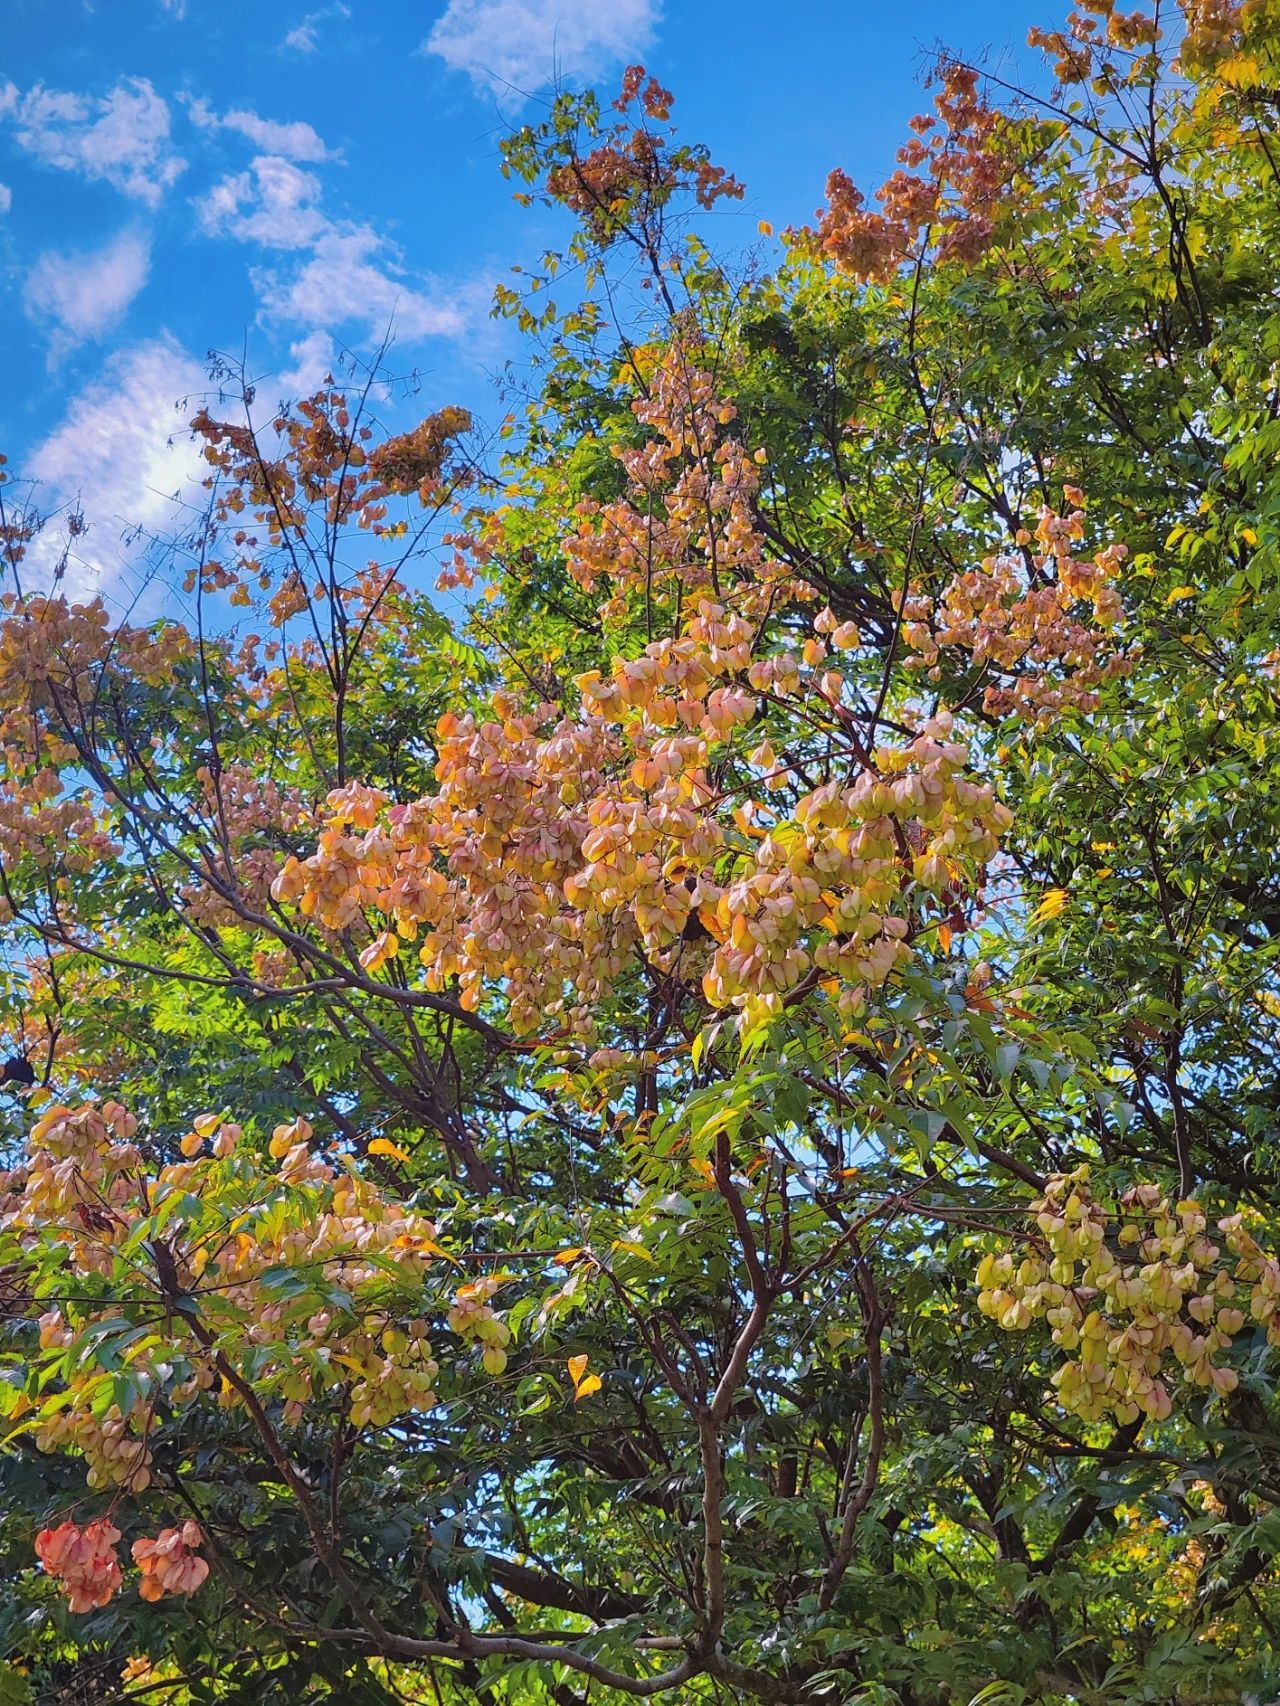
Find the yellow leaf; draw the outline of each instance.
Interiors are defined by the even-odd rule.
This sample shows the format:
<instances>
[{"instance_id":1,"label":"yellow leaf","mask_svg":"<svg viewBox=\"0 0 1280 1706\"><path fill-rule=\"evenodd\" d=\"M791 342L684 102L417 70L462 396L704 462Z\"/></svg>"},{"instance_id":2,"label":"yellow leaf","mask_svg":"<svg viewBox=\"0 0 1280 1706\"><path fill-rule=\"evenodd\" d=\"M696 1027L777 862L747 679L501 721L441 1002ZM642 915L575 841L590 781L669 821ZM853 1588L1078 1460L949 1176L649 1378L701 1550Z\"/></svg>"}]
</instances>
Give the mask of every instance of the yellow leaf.
<instances>
[{"instance_id":1,"label":"yellow leaf","mask_svg":"<svg viewBox=\"0 0 1280 1706\"><path fill-rule=\"evenodd\" d=\"M421 1237L413 1240L415 1247L426 1252L431 1255L437 1256L449 1262L456 1267L462 1268L463 1264L457 1258L428 1238Z\"/></svg>"},{"instance_id":2,"label":"yellow leaf","mask_svg":"<svg viewBox=\"0 0 1280 1706\"><path fill-rule=\"evenodd\" d=\"M1255 530L1251 528L1244 528L1241 533L1241 537L1244 542L1251 546L1256 546L1258 542L1258 536Z\"/></svg>"},{"instance_id":3,"label":"yellow leaf","mask_svg":"<svg viewBox=\"0 0 1280 1706\"><path fill-rule=\"evenodd\" d=\"M589 1358L585 1353L568 1359L567 1366L575 1386L575 1400L578 1401L601 1389L602 1381L598 1376L587 1372Z\"/></svg>"},{"instance_id":4,"label":"yellow leaf","mask_svg":"<svg viewBox=\"0 0 1280 1706\"><path fill-rule=\"evenodd\" d=\"M651 1253L640 1244L624 1240L615 1240L611 1247L614 1250L623 1250L652 1264L655 1259Z\"/></svg>"},{"instance_id":5,"label":"yellow leaf","mask_svg":"<svg viewBox=\"0 0 1280 1706\"><path fill-rule=\"evenodd\" d=\"M1033 928L1061 914L1069 903L1069 893L1063 889L1052 889L1047 891L1030 916L1029 922Z\"/></svg>"},{"instance_id":6,"label":"yellow leaf","mask_svg":"<svg viewBox=\"0 0 1280 1706\"><path fill-rule=\"evenodd\" d=\"M1181 585L1174 588L1166 595L1165 602L1166 607L1189 598L1195 597L1197 589L1189 585Z\"/></svg>"},{"instance_id":7,"label":"yellow leaf","mask_svg":"<svg viewBox=\"0 0 1280 1706\"><path fill-rule=\"evenodd\" d=\"M712 1187L716 1184L714 1170L711 1164L706 1158L694 1156L689 1160L692 1169L705 1186Z\"/></svg>"},{"instance_id":8,"label":"yellow leaf","mask_svg":"<svg viewBox=\"0 0 1280 1706\"><path fill-rule=\"evenodd\" d=\"M368 1143L367 1150L368 1155L386 1156L403 1163L409 1163L412 1157L405 1151L384 1138L377 1138Z\"/></svg>"},{"instance_id":9,"label":"yellow leaf","mask_svg":"<svg viewBox=\"0 0 1280 1706\"><path fill-rule=\"evenodd\" d=\"M557 1253L553 1260L558 1264L569 1265L584 1253L583 1247L571 1247Z\"/></svg>"}]
</instances>

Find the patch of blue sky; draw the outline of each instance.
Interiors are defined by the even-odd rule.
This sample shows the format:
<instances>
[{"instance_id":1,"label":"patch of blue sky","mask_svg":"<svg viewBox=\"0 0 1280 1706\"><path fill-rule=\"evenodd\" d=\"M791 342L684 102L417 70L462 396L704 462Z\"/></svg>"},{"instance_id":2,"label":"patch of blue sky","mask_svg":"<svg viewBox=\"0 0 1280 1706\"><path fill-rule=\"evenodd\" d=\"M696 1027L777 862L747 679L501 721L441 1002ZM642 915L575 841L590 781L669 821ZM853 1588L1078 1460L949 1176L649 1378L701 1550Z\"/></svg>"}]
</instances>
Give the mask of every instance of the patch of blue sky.
<instances>
[{"instance_id":1,"label":"patch of blue sky","mask_svg":"<svg viewBox=\"0 0 1280 1706\"><path fill-rule=\"evenodd\" d=\"M404 414L459 401L488 423L502 414L493 379L513 349L513 333L488 316L493 284L564 235L553 214L518 209L498 171L498 140L512 121L535 115L552 85L615 87L622 66L640 58L677 92L677 121L748 185L746 201L716 215L711 238L728 249L754 241L760 219L780 228L811 216L834 164L871 186L890 172L931 49L940 44L1005 68L1018 64L1028 23L1049 21L1018 0L922 0L910 9L810 0L786 12L759 0L389 0L376 10L337 0L8 0L0 73L0 345L6 378L1 445L15 470L38 480L46 505L80 500L92 524L67 579L71 592L102 590L128 602L137 594L134 528L163 526L174 492L190 491L201 467L183 423L207 391L207 351L240 354L268 397L310 389L344 348L366 357L393 328L392 369L422 376Z\"/></svg>"}]
</instances>

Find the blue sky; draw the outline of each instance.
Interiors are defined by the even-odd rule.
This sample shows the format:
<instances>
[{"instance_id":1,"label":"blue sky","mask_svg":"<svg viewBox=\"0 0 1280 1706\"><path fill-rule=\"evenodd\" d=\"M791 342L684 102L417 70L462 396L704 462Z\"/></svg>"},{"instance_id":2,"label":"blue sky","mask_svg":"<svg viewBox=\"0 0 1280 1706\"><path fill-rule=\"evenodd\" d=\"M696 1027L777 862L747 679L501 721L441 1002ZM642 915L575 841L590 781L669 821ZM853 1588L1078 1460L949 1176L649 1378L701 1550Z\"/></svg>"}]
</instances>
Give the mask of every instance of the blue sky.
<instances>
[{"instance_id":1,"label":"blue sky","mask_svg":"<svg viewBox=\"0 0 1280 1706\"><path fill-rule=\"evenodd\" d=\"M909 8L842 0L421 0L68 0L7 0L0 52L0 349L5 377L0 443L14 471L39 479L46 507L81 498L92 526L70 587L129 597L132 525L158 525L195 464L176 401L202 394L207 350L244 351L272 397L313 386L340 347L367 352L395 320L394 368L421 371L418 411L460 401L488 419L500 413L491 382L512 343L487 315L493 284L515 263L532 261L558 234L547 214L521 212L497 170L497 140L509 122L535 114L552 78L614 90L622 65L639 58L676 92L678 125L747 184L747 200L716 218L720 243L752 242L761 218L782 226L811 216L833 164L872 188L888 174L907 119L923 103L916 79L932 44L1016 60L1029 23L1055 21L1047 0L918 0Z\"/></svg>"}]
</instances>

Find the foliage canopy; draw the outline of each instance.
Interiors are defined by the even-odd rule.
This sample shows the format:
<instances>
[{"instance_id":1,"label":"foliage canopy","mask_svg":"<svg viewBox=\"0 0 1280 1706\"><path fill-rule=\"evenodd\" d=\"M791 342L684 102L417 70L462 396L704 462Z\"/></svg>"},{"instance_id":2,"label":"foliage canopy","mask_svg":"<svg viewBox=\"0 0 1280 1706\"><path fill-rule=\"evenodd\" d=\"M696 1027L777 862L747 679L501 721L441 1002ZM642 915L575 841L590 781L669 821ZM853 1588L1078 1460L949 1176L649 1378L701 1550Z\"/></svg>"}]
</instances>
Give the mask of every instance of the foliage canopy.
<instances>
[{"instance_id":1,"label":"foliage canopy","mask_svg":"<svg viewBox=\"0 0 1280 1706\"><path fill-rule=\"evenodd\" d=\"M570 93L504 144L504 172L570 222L564 249L497 295L529 349L494 440L448 406L400 435L380 426L376 373L266 411L234 369L192 423L208 462L207 510L170 548L177 618L135 625L36 585L56 533L11 481L0 516L9 580L0 627L0 869L11 1062L0 1195L4 1701L516 1703L1202 1702L1255 1698L1280 1684L1280 1199L1276 1198L1280 783L1280 16L1272 0L1160 0L1126 15L1093 0L1060 31L1032 31L1049 64L1038 92L944 60L891 179L871 202L837 169L815 227L721 257L697 233L742 187L671 129L671 94L633 67L612 110Z\"/></svg>"}]
</instances>

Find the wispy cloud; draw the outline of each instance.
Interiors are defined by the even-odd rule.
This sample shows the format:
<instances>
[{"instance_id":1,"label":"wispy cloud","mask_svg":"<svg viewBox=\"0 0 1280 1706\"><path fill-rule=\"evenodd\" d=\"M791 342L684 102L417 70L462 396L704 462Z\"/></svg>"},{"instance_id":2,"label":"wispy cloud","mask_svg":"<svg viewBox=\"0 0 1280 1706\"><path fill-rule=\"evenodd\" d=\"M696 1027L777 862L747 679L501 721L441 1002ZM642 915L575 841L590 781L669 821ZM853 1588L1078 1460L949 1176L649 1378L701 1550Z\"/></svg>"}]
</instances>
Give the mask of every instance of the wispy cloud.
<instances>
[{"instance_id":1,"label":"wispy cloud","mask_svg":"<svg viewBox=\"0 0 1280 1706\"><path fill-rule=\"evenodd\" d=\"M206 233L281 249L293 249L308 246L329 229L329 223L316 206L322 187L317 176L276 155L255 157L247 171L222 178L197 205L200 222Z\"/></svg>"},{"instance_id":2,"label":"wispy cloud","mask_svg":"<svg viewBox=\"0 0 1280 1706\"><path fill-rule=\"evenodd\" d=\"M12 206L12 190L6 185L0 182L0 215L8 213Z\"/></svg>"},{"instance_id":3,"label":"wispy cloud","mask_svg":"<svg viewBox=\"0 0 1280 1706\"><path fill-rule=\"evenodd\" d=\"M470 323L469 306L434 280L404 275L383 239L367 225L345 229L331 227L317 240L307 261L295 271L285 274L261 268L253 274L266 318L326 331L349 325L362 327L368 341L376 342L390 329L403 339L460 335Z\"/></svg>"},{"instance_id":4,"label":"wispy cloud","mask_svg":"<svg viewBox=\"0 0 1280 1706\"><path fill-rule=\"evenodd\" d=\"M172 148L169 106L146 78L136 77L120 81L104 96L89 96L36 85L23 94L11 82L0 86L0 116L14 124L16 140L28 154L48 165L109 183L125 194L154 207L187 164Z\"/></svg>"},{"instance_id":5,"label":"wispy cloud","mask_svg":"<svg viewBox=\"0 0 1280 1706\"><path fill-rule=\"evenodd\" d=\"M278 385L283 396L291 398L309 395L319 387L327 374L335 371L335 355L332 337L328 332L317 330L290 344L290 356L293 366L277 375Z\"/></svg>"},{"instance_id":6,"label":"wispy cloud","mask_svg":"<svg viewBox=\"0 0 1280 1706\"><path fill-rule=\"evenodd\" d=\"M367 341L377 343L393 325L397 335L409 339L460 334L471 322L475 304L430 278L412 275L402 266L398 250L367 223L332 218L321 208L322 186L319 176L279 156L261 155L245 171L224 177L196 204L201 227L207 234L299 256L297 264L254 268L252 275L263 321L298 328L305 334L328 333L345 326Z\"/></svg>"},{"instance_id":7,"label":"wispy cloud","mask_svg":"<svg viewBox=\"0 0 1280 1706\"><path fill-rule=\"evenodd\" d=\"M39 257L26 278L23 303L29 317L45 326L49 334L51 360L88 339L99 338L115 327L148 278L150 263L150 239L138 229L125 229L98 250L75 252L48 252Z\"/></svg>"},{"instance_id":8,"label":"wispy cloud","mask_svg":"<svg viewBox=\"0 0 1280 1706\"><path fill-rule=\"evenodd\" d=\"M476 83L500 91L532 92L560 78L575 79L590 77L618 61L645 51L652 39L660 11L660 0L451 0L423 45L453 69L468 73Z\"/></svg>"},{"instance_id":9,"label":"wispy cloud","mask_svg":"<svg viewBox=\"0 0 1280 1706\"><path fill-rule=\"evenodd\" d=\"M201 366L167 334L116 352L100 376L73 400L58 424L24 461L23 472L38 481L37 500L44 509L79 502L90 524L68 565L65 587L72 597L108 588L135 565L138 554L130 536L138 527L163 531L174 520L174 497L197 498L204 465L185 427L207 382ZM52 536L31 552L33 572L50 574L58 549Z\"/></svg>"},{"instance_id":10,"label":"wispy cloud","mask_svg":"<svg viewBox=\"0 0 1280 1706\"><path fill-rule=\"evenodd\" d=\"M306 14L297 26L287 32L281 44L282 49L307 54L317 52L319 44L318 38L320 27L331 19L345 19L350 17L350 8L339 0L335 3Z\"/></svg>"},{"instance_id":11,"label":"wispy cloud","mask_svg":"<svg viewBox=\"0 0 1280 1706\"><path fill-rule=\"evenodd\" d=\"M210 130L229 130L242 136L263 152L301 162L318 163L334 157L312 124L305 121L279 121L265 118L248 109L234 109L218 115L206 100L196 99L189 102L190 118L199 128Z\"/></svg>"}]
</instances>

